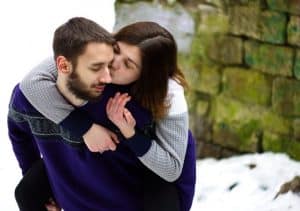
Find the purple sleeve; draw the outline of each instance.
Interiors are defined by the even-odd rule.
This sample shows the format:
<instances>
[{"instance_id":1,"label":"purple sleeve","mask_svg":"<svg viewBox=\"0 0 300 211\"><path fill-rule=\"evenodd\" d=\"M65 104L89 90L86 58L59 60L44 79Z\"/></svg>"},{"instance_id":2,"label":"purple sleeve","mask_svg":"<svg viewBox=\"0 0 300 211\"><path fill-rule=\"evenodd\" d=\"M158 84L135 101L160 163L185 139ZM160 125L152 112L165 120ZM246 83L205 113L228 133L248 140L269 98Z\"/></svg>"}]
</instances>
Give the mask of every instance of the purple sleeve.
<instances>
[{"instance_id":1,"label":"purple sleeve","mask_svg":"<svg viewBox=\"0 0 300 211\"><path fill-rule=\"evenodd\" d=\"M12 96L9 111L7 122L8 126L8 133L12 146L15 155L18 161L19 165L22 170L22 174L25 174L26 172L36 160L40 159L40 155L35 141L33 137L29 126L26 121L17 121L14 118L16 112L13 110L13 106L17 107L22 104L22 99L25 99L19 89L16 87Z\"/></svg>"},{"instance_id":2,"label":"purple sleeve","mask_svg":"<svg viewBox=\"0 0 300 211\"><path fill-rule=\"evenodd\" d=\"M72 134L79 138L80 138L89 130L93 123L93 119L89 117L89 115L85 112L78 109L76 109L70 113L66 118L59 123L60 126L69 131L71 131ZM82 140L84 139L79 139Z\"/></svg>"}]
</instances>

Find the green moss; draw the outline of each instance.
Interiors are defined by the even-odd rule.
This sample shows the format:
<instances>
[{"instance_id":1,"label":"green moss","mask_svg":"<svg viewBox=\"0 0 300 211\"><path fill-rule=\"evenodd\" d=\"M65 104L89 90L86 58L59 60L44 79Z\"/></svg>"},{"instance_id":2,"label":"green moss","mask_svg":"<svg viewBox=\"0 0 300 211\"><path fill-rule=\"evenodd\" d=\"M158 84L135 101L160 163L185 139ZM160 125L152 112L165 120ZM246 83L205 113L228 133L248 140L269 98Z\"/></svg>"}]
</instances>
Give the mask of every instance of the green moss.
<instances>
[{"instance_id":1,"label":"green moss","mask_svg":"<svg viewBox=\"0 0 300 211\"><path fill-rule=\"evenodd\" d=\"M281 152L287 151L288 145L288 140L285 138L281 137L277 134L265 131L263 137L263 147L264 151Z\"/></svg>"},{"instance_id":2,"label":"green moss","mask_svg":"<svg viewBox=\"0 0 300 211\"><path fill-rule=\"evenodd\" d=\"M271 98L271 87L272 83L264 74L257 72L253 70L248 70L241 68L225 68L223 76L223 82L224 86L223 87L224 93L228 96L230 96L242 101L243 102L257 104L266 106L270 104Z\"/></svg>"},{"instance_id":3,"label":"green moss","mask_svg":"<svg viewBox=\"0 0 300 211\"><path fill-rule=\"evenodd\" d=\"M287 152L291 157L297 160L300 160L300 142L296 141L297 140L292 140L289 146L289 148Z\"/></svg>"},{"instance_id":4,"label":"green moss","mask_svg":"<svg viewBox=\"0 0 300 211\"><path fill-rule=\"evenodd\" d=\"M205 50L205 42L207 42L207 40L205 40L205 38L204 34L202 38L198 37L200 36L195 36L192 42L191 49L191 54L190 52L188 62L191 63L194 67L198 67L201 66L201 62L203 62L204 61L206 57Z\"/></svg>"},{"instance_id":5,"label":"green moss","mask_svg":"<svg viewBox=\"0 0 300 211\"><path fill-rule=\"evenodd\" d=\"M265 131L267 132L264 132L263 145L263 147L265 151L280 152L284 152L291 156L293 158L297 160L300 160L300 142L297 141L287 136L283 136L273 133L269 132Z\"/></svg>"},{"instance_id":6,"label":"green moss","mask_svg":"<svg viewBox=\"0 0 300 211\"><path fill-rule=\"evenodd\" d=\"M281 116L271 111L267 111L261 116L262 126L266 130L281 134L286 135L292 135L293 121L292 119L288 119Z\"/></svg>"},{"instance_id":7,"label":"green moss","mask_svg":"<svg viewBox=\"0 0 300 211\"><path fill-rule=\"evenodd\" d=\"M196 108L196 113L201 116L203 116L207 113L209 106L209 102L200 100L198 100Z\"/></svg>"},{"instance_id":8,"label":"green moss","mask_svg":"<svg viewBox=\"0 0 300 211\"><path fill-rule=\"evenodd\" d=\"M293 69L295 77L299 80L300 80L300 50L298 50L296 56L295 60L294 69Z\"/></svg>"},{"instance_id":9,"label":"green moss","mask_svg":"<svg viewBox=\"0 0 300 211\"><path fill-rule=\"evenodd\" d=\"M244 124L239 128L238 128L237 132L239 135L241 139L241 140L245 140L250 138L252 135L253 134L258 131L261 130L261 125L260 121L256 120L253 119L248 122L247 122Z\"/></svg>"},{"instance_id":10,"label":"green moss","mask_svg":"<svg viewBox=\"0 0 300 211\"><path fill-rule=\"evenodd\" d=\"M283 44L285 40L285 34L287 22L287 18L285 14L275 12L271 12L267 11L268 12L263 12L261 15L261 20L260 18L259 26L261 33L261 38L263 41L267 41L273 43L279 44Z\"/></svg>"},{"instance_id":11,"label":"green moss","mask_svg":"<svg viewBox=\"0 0 300 211\"><path fill-rule=\"evenodd\" d=\"M226 122L220 122L215 124L214 126L213 141L223 146L232 148L239 151L246 152L253 152L257 151L257 147L258 139L256 135L259 127L259 122L254 120L252 122L252 120L248 122L247 122L242 125L238 124L230 124Z\"/></svg>"}]
</instances>

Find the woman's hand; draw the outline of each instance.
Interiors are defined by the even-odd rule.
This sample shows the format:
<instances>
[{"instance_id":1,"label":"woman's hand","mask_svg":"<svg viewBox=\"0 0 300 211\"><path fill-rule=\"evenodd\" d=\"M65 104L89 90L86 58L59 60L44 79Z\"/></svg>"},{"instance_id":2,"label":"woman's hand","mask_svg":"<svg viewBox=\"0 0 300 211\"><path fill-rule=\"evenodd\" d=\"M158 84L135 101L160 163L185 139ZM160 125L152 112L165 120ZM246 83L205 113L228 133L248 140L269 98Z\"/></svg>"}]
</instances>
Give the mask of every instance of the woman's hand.
<instances>
[{"instance_id":1,"label":"woman's hand","mask_svg":"<svg viewBox=\"0 0 300 211\"><path fill-rule=\"evenodd\" d=\"M126 93L123 94L117 93L116 94L113 98L110 98L107 104L106 109L107 115L110 120L118 127L125 138L129 138L133 136L135 134L135 130L134 128L136 124L136 122L130 111L126 108L125 107L126 103L132 98Z\"/></svg>"}]
</instances>

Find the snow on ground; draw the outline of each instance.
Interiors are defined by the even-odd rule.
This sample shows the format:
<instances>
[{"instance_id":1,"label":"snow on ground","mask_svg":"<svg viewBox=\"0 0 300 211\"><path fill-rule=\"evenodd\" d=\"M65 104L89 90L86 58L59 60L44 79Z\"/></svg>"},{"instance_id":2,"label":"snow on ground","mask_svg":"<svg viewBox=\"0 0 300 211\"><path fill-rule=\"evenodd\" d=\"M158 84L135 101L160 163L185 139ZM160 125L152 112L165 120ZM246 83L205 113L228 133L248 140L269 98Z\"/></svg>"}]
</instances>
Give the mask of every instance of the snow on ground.
<instances>
[{"instance_id":1,"label":"snow on ground","mask_svg":"<svg viewBox=\"0 0 300 211\"><path fill-rule=\"evenodd\" d=\"M292 179L297 175L300 175L300 162L293 161L287 156L283 154L265 153L263 154L252 154L224 159L218 161L214 159L206 159L197 161L197 184L192 211L242 211L300 211L300 196L289 192L283 195L279 195L274 201L275 196L282 184ZM252 170L249 166L255 166Z\"/></svg>"}]
</instances>

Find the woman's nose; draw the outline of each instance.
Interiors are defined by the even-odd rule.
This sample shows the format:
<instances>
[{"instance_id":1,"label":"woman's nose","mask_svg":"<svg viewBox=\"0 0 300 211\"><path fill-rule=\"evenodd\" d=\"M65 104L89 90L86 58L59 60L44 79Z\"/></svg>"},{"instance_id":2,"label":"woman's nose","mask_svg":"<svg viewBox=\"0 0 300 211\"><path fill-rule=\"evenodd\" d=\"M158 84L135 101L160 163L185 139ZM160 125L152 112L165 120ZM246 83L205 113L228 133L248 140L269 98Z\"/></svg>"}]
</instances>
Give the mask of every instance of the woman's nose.
<instances>
[{"instance_id":1,"label":"woman's nose","mask_svg":"<svg viewBox=\"0 0 300 211\"><path fill-rule=\"evenodd\" d=\"M116 57L113 62L111 66L111 69L114 71L118 70L120 68L121 62L120 63L121 59L118 57Z\"/></svg>"}]
</instances>

